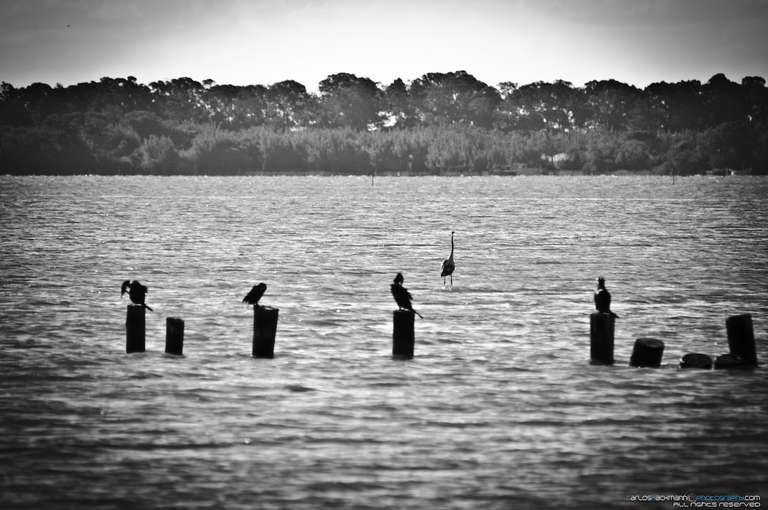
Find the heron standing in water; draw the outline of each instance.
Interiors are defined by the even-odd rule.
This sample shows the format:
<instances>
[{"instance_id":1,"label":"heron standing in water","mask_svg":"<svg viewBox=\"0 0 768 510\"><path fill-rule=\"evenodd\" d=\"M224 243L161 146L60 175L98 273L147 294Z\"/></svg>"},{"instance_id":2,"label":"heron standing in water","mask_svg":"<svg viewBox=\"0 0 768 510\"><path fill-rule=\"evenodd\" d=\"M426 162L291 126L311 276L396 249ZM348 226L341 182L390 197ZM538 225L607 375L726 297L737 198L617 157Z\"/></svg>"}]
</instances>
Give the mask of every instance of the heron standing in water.
<instances>
[{"instance_id":1,"label":"heron standing in water","mask_svg":"<svg viewBox=\"0 0 768 510\"><path fill-rule=\"evenodd\" d=\"M453 284L452 279L452 275L455 269L454 254L454 233L452 230L451 235L451 251L449 257L442 262L441 275L445 286L445 277L448 276L450 277L450 282L451 288Z\"/></svg>"}]
</instances>

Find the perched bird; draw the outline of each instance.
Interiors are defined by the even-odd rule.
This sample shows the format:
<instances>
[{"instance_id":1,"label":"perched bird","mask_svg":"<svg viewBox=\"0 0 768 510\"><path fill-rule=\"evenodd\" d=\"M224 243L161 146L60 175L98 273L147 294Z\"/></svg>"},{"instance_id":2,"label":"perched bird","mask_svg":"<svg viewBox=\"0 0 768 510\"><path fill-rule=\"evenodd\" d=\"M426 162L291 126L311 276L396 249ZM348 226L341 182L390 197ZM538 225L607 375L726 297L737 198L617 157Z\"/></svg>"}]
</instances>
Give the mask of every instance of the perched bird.
<instances>
[{"instance_id":1,"label":"perched bird","mask_svg":"<svg viewBox=\"0 0 768 510\"><path fill-rule=\"evenodd\" d=\"M597 287L594 294L594 301L597 311L604 313L608 313L617 318L619 316L610 310L611 300L611 295L605 287L605 280L603 277L599 277Z\"/></svg>"},{"instance_id":2,"label":"perched bird","mask_svg":"<svg viewBox=\"0 0 768 510\"><path fill-rule=\"evenodd\" d=\"M253 286L246 296L243 298L242 302L257 306L259 301L264 294L267 288L266 284L262 282L257 285Z\"/></svg>"},{"instance_id":3,"label":"perched bird","mask_svg":"<svg viewBox=\"0 0 768 510\"><path fill-rule=\"evenodd\" d=\"M452 287L452 275L455 269L454 256L454 233L452 230L451 235L451 251L449 257L442 262L441 275L445 286L445 277L450 275L450 282Z\"/></svg>"},{"instance_id":4,"label":"perched bird","mask_svg":"<svg viewBox=\"0 0 768 510\"><path fill-rule=\"evenodd\" d=\"M121 289L121 298L127 291L131 301L135 304L144 305L142 306L150 311L154 311L145 302L145 297L148 292L148 288L136 280L131 281L126 279L122 284Z\"/></svg>"},{"instance_id":5,"label":"perched bird","mask_svg":"<svg viewBox=\"0 0 768 510\"><path fill-rule=\"evenodd\" d=\"M423 316L413 309L411 301L412 297L409 291L402 286L404 279L403 274L398 272L391 287L391 292L396 302L400 309L405 310L412 311L421 318L423 319Z\"/></svg>"}]
</instances>

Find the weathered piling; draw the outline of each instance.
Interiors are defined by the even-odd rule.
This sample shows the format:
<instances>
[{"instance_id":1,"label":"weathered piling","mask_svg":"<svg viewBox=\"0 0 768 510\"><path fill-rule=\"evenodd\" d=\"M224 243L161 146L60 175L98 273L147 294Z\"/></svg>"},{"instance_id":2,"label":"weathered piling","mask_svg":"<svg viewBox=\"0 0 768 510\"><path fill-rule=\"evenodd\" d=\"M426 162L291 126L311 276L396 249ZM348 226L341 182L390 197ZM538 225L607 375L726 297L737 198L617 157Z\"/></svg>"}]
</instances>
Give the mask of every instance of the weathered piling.
<instances>
[{"instance_id":1,"label":"weathered piling","mask_svg":"<svg viewBox=\"0 0 768 510\"><path fill-rule=\"evenodd\" d=\"M650 338L639 338L635 341L630 361L630 366L637 367L659 367L663 356L664 344L661 340Z\"/></svg>"},{"instance_id":2,"label":"weathered piling","mask_svg":"<svg viewBox=\"0 0 768 510\"><path fill-rule=\"evenodd\" d=\"M400 309L393 312L393 335L392 354L393 358L402 359L408 359L413 358L414 354L415 335L414 332L415 313L411 310L404 310Z\"/></svg>"},{"instance_id":3,"label":"weathered piling","mask_svg":"<svg viewBox=\"0 0 768 510\"><path fill-rule=\"evenodd\" d=\"M741 357L744 363L751 366L757 366L757 360L752 318L750 314L744 314L728 317L726 320L726 326L729 349L731 354Z\"/></svg>"},{"instance_id":4,"label":"weathered piling","mask_svg":"<svg viewBox=\"0 0 768 510\"><path fill-rule=\"evenodd\" d=\"M590 315L590 358L592 363L599 364L614 364L614 331L615 319L614 314L602 312L595 312Z\"/></svg>"},{"instance_id":5,"label":"weathered piling","mask_svg":"<svg viewBox=\"0 0 768 510\"><path fill-rule=\"evenodd\" d=\"M680 368L712 369L713 364L712 358L708 355L700 353L688 353L683 356L680 364Z\"/></svg>"},{"instance_id":6,"label":"weathered piling","mask_svg":"<svg viewBox=\"0 0 768 510\"><path fill-rule=\"evenodd\" d=\"M145 352L145 306L137 304L129 304L127 307L126 330L126 353L141 352Z\"/></svg>"},{"instance_id":7,"label":"weathered piling","mask_svg":"<svg viewBox=\"0 0 768 510\"><path fill-rule=\"evenodd\" d=\"M278 321L279 309L271 307L254 305L254 320L252 350L252 356L259 358L273 358L276 331Z\"/></svg>"},{"instance_id":8,"label":"weathered piling","mask_svg":"<svg viewBox=\"0 0 768 510\"><path fill-rule=\"evenodd\" d=\"M714 364L714 369L750 369L754 367L747 362L739 355L728 353L716 357Z\"/></svg>"},{"instance_id":9,"label":"weathered piling","mask_svg":"<svg viewBox=\"0 0 768 510\"><path fill-rule=\"evenodd\" d=\"M184 322L182 319L170 317L166 319L166 338L165 353L179 355L183 355Z\"/></svg>"}]
</instances>

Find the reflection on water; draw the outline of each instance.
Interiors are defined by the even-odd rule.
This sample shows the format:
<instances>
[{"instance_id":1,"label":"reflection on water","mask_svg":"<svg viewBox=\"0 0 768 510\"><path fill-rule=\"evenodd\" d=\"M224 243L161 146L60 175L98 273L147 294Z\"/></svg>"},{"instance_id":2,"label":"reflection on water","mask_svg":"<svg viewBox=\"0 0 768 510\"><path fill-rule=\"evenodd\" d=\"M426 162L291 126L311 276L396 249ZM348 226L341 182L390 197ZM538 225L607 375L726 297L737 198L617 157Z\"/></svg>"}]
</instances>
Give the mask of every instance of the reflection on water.
<instances>
[{"instance_id":1,"label":"reflection on water","mask_svg":"<svg viewBox=\"0 0 768 510\"><path fill-rule=\"evenodd\" d=\"M768 389L764 368L745 373L677 370L676 363L685 352L726 353L724 318L734 313L753 313L760 358L765 358L765 320L768 310L768 179L685 177L672 186L667 178L593 177L377 178L308 177L304 178L0 177L0 413L0 490L5 508L169 507L200 508L627 508L632 494L755 494L768 488L768 447L764 438ZM588 329L594 279L605 275L618 314L615 367L589 366ZM401 270L423 320L416 321L416 357L408 363L391 360L391 280ZM239 301L260 280L270 285L261 302L281 308L275 360L250 358L251 309ZM118 290L125 278L148 284L147 353L125 355L125 301ZM641 335L664 339L666 346L661 370L627 368L633 340ZM164 356L165 316L185 318L185 357ZM450 231L456 231L454 288L443 287L439 266L450 250Z\"/></svg>"}]
</instances>

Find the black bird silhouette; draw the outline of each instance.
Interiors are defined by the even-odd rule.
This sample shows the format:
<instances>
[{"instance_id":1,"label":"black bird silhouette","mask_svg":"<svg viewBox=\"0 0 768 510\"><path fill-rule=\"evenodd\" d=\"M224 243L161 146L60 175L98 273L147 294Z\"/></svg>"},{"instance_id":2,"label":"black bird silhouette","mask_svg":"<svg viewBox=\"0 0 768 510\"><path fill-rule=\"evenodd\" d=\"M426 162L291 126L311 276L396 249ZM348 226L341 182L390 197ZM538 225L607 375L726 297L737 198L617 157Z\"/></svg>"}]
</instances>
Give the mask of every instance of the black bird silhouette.
<instances>
[{"instance_id":1,"label":"black bird silhouette","mask_svg":"<svg viewBox=\"0 0 768 510\"><path fill-rule=\"evenodd\" d=\"M256 306L261 298L264 294L267 288L266 284L262 282L257 285L253 286L246 296L243 298L242 302L250 304Z\"/></svg>"},{"instance_id":2,"label":"black bird silhouette","mask_svg":"<svg viewBox=\"0 0 768 510\"><path fill-rule=\"evenodd\" d=\"M608 313L612 315L616 318L620 317L610 310L611 300L611 295L605 287L605 279L599 276L598 281L597 288L594 295L594 301L597 311L604 313Z\"/></svg>"},{"instance_id":3,"label":"black bird silhouette","mask_svg":"<svg viewBox=\"0 0 768 510\"><path fill-rule=\"evenodd\" d=\"M452 275L455 269L454 254L454 233L452 230L451 235L451 251L449 257L442 262L441 275L445 286L445 277L450 275L450 282L452 287Z\"/></svg>"},{"instance_id":4,"label":"black bird silhouette","mask_svg":"<svg viewBox=\"0 0 768 510\"><path fill-rule=\"evenodd\" d=\"M398 272L391 287L391 292L399 308L405 310L412 311L421 318L423 319L423 316L413 309L411 301L412 297L409 291L402 286L404 279L403 274Z\"/></svg>"},{"instance_id":5,"label":"black bird silhouette","mask_svg":"<svg viewBox=\"0 0 768 510\"><path fill-rule=\"evenodd\" d=\"M148 292L148 288L136 280L131 281L126 279L122 284L121 289L121 298L127 291L131 301L135 304L143 305L143 306L150 311L154 311L145 302L145 297Z\"/></svg>"}]
</instances>

